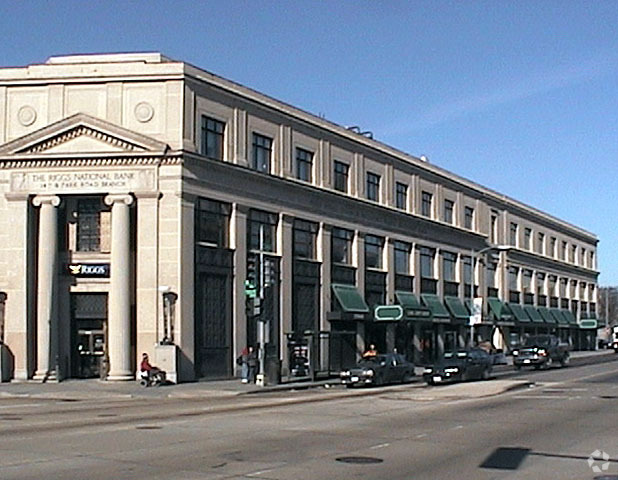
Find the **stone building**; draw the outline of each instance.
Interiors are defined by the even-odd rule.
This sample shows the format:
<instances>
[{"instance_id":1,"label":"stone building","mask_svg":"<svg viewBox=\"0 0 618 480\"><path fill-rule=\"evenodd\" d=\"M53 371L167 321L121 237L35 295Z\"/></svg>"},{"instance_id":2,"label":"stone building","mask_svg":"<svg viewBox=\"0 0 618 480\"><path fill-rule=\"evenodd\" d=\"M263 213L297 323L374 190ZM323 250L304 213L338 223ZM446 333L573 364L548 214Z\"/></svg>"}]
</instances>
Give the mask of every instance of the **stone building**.
<instances>
[{"instance_id":1,"label":"stone building","mask_svg":"<svg viewBox=\"0 0 618 480\"><path fill-rule=\"evenodd\" d=\"M236 374L235 358L247 344L263 346L264 368L271 382L287 376L333 372L352 361L369 341L382 350L398 349L419 364L468 343L470 313L475 312L474 340L488 339L506 349L531 332L554 332L577 346L587 346L596 325L597 239L594 234L381 143L359 129L342 127L198 68L154 53L54 56L42 64L0 69L0 309L4 345L14 360L14 379L104 376L111 380L134 379L140 352L149 352L168 367L177 380L228 378ZM382 305L401 305L393 309L374 309Z\"/></svg>"}]
</instances>

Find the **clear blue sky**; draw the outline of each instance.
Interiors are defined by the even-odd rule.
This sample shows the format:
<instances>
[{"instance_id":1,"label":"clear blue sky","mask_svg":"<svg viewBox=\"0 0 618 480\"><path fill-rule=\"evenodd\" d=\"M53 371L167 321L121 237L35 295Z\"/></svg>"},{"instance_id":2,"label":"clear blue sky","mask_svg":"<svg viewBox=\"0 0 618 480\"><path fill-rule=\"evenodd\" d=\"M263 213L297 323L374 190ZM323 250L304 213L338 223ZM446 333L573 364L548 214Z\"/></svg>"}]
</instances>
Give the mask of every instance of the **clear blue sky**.
<instances>
[{"instance_id":1,"label":"clear blue sky","mask_svg":"<svg viewBox=\"0 0 618 480\"><path fill-rule=\"evenodd\" d=\"M159 51L175 59L188 62L343 125L358 125L373 132L376 138L413 155L426 155L431 162L599 235L600 284L618 285L618 205L617 192L618 166L618 1L536 0L510 1L362 1L81 1L55 1L5 1L0 4L2 35L0 66L12 66L45 61L50 55L100 52Z\"/></svg>"}]
</instances>

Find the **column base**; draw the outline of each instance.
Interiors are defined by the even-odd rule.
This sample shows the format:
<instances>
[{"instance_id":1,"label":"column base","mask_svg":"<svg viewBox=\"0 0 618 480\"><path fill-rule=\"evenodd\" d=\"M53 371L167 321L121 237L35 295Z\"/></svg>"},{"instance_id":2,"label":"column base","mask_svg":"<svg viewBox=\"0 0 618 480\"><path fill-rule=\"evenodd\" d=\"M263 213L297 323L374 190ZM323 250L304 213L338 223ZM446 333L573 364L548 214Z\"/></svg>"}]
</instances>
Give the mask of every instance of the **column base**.
<instances>
[{"instance_id":1,"label":"column base","mask_svg":"<svg viewBox=\"0 0 618 480\"><path fill-rule=\"evenodd\" d=\"M115 382L116 381L135 381L136 377L135 374L131 373L121 373L115 374L109 373L106 379L106 380Z\"/></svg>"},{"instance_id":2,"label":"column base","mask_svg":"<svg viewBox=\"0 0 618 480\"><path fill-rule=\"evenodd\" d=\"M39 382L44 383L57 383L58 381L55 369L51 371L39 371L35 372L35 374L32 379Z\"/></svg>"}]
</instances>

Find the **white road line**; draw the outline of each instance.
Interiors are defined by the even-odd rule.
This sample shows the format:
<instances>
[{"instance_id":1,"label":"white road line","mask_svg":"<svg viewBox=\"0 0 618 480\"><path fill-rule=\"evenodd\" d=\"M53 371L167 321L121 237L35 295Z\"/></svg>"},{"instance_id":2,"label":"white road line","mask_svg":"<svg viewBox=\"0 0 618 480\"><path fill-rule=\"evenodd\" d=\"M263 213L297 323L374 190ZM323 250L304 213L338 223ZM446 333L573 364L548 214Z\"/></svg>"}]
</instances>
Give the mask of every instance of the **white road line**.
<instances>
[{"instance_id":1,"label":"white road line","mask_svg":"<svg viewBox=\"0 0 618 480\"><path fill-rule=\"evenodd\" d=\"M370 447L370 449L378 449L390 446L390 443L384 443L382 444L381 444Z\"/></svg>"},{"instance_id":2,"label":"white road line","mask_svg":"<svg viewBox=\"0 0 618 480\"><path fill-rule=\"evenodd\" d=\"M44 404L36 403L33 404L31 403L28 404L22 404L6 405L0 406L0 409L19 408L22 407L37 407L42 405Z\"/></svg>"},{"instance_id":3,"label":"white road line","mask_svg":"<svg viewBox=\"0 0 618 480\"><path fill-rule=\"evenodd\" d=\"M428 436L429 435L424 433L422 434L416 435L416 438L423 438Z\"/></svg>"},{"instance_id":4,"label":"white road line","mask_svg":"<svg viewBox=\"0 0 618 480\"><path fill-rule=\"evenodd\" d=\"M566 399L571 398L571 397L564 395L517 395L519 396L514 396L514 398L521 399Z\"/></svg>"}]
</instances>

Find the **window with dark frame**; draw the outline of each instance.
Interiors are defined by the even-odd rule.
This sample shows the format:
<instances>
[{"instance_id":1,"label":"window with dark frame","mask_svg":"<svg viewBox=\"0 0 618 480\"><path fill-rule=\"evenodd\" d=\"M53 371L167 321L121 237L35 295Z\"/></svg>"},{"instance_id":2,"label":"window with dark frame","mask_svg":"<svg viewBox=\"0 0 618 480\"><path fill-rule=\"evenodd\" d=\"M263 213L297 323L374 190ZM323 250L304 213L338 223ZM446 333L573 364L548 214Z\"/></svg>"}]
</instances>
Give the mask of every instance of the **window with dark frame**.
<instances>
[{"instance_id":1,"label":"window with dark frame","mask_svg":"<svg viewBox=\"0 0 618 480\"><path fill-rule=\"evenodd\" d=\"M77 201L77 251L82 252L96 252L100 251L101 245L101 216L102 204L100 198L84 198Z\"/></svg>"},{"instance_id":2,"label":"window with dark frame","mask_svg":"<svg viewBox=\"0 0 618 480\"><path fill-rule=\"evenodd\" d=\"M560 259L564 261L566 261L567 242L566 241L562 241L561 244Z\"/></svg>"},{"instance_id":3,"label":"window with dark frame","mask_svg":"<svg viewBox=\"0 0 618 480\"><path fill-rule=\"evenodd\" d=\"M400 182L396 182L395 201L396 199L396 208L403 210L407 210L408 186Z\"/></svg>"},{"instance_id":4,"label":"window with dark frame","mask_svg":"<svg viewBox=\"0 0 618 480\"><path fill-rule=\"evenodd\" d=\"M556 254L556 245L557 239L554 237L550 237L549 254L551 257L555 258Z\"/></svg>"},{"instance_id":5,"label":"window with dark frame","mask_svg":"<svg viewBox=\"0 0 618 480\"><path fill-rule=\"evenodd\" d=\"M313 153L307 150L296 147L296 177L302 181L311 182L312 180L313 158Z\"/></svg>"},{"instance_id":6,"label":"window with dark frame","mask_svg":"<svg viewBox=\"0 0 618 480\"><path fill-rule=\"evenodd\" d=\"M201 155L218 160L223 160L225 123L215 119L206 116L202 116L202 132Z\"/></svg>"},{"instance_id":7,"label":"window with dark frame","mask_svg":"<svg viewBox=\"0 0 618 480\"><path fill-rule=\"evenodd\" d=\"M366 177L366 199L373 201L379 201L380 183L381 177L378 175L371 172L367 172Z\"/></svg>"},{"instance_id":8,"label":"window with dark frame","mask_svg":"<svg viewBox=\"0 0 618 480\"><path fill-rule=\"evenodd\" d=\"M511 266L508 270L508 280L509 290L512 291L519 291L518 280L518 275L519 271L518 267Z\"/></svg>"},{"instance_id":9,"label":"window with dark frame","mask_svg":"<svg viewBox=\"0 0 618 480\"><path fill-rule=\"evenodd\" d=\"M293 226L293 248L294 256L298 258L311 259L316 259L316 248L318 228L318 224L316 223L295 219Z\"/></svg>"},{"instance_id":10,"label":"window with dark frame","mask_svg":"<svg viewBox=\"0 0 618 480\"><path fill-rule=\"evenodd\" d=\"M216 201L203 198L199 198L196 203L196 221L195 230L197 243L224 248L228 247L229 227L229 218L231 211L231 205L226 203Z\"/></svg>"},{"instance_id":11,"label":"window with dark frame","mask_svg":"<svg viewBox=\"0 0 618 480\"><path fill-rule=\"evenodd\" d=\"M349 230L338 228L333 228L331 236L332 262L335 263L350 265L352 264L352 244L354 236L354 232Z\"/></svg>"},{"instance_id":12,"label":"window with dark frame","mask_svg":"<svg viewBox=\"0 0 618 480\"><path fill-rule=\"evenodd\" d=\"M419 252L420 258L420 274L421 278L434 279L434 266L435 250L431 248L425 247L421 247Z\"/></svg>"},{"instance_id":13,"label":"window with dark frame","mask_svg":"<svg viewBox=\"0 0 618 480\"><path fill-rule=\"evenodd\" d=\"M524 248L528 250L531 250L532 245L531 244L532 230L529 228L525 228L524 233Z\"/></svg>"},{"instance_id":14,"label":"window with dark frame","mask_svg":"<svg viewBox=\"0 0 618 480\"><path fill-rule=\"evenodd\" d=\"M498 222L498 214L495 210L491 212L490 221L490 242L493 243L497 243L498 229L497 220Z\"/></svg>"},{"instance_id":15,"label":"window with dark frame","mask_svg":"<svg viewBox=\"0 0 618 480\"><path fill-rule=\"evenodd\" d=\"M432 213L433 195L429 192L423 191L421 194L421 215L428 217L432 217Z\"/></svg>"},{"instance_id":16,"label":"window with dark frame","mask_svg":"<svg viewBox=\"0 0 618 480\"><path fill-rule=\"evenodd\" d=\"M442 274L443 276L443 280L449 282L456 282L456 273L457 255L453 253L449 252L442 252L443 266L443 270Z\"/></svg>"},{"instance_id":17,"label":"window with dark frame","mask_svg":"<svg viewBox=\"0 0 618 480\"><path fill-rule=\"evenodd\" d=\"M275 252L276 248L276 230L278 222L278 215L271 213L258 210L250 210L247 223L248 249L256 251Z\"/></svg>"},{"instance_id":18,"label":"window with dark frame","mask_svg":"<svg viewBox=\"0 0 618 480\"><path fill-rule=\"evenodd\" d=\"M509 237L509 244L512 246L517 246L518 229L518 225L515 223L511 222L510 224Z\"/></svg>"},{"instance_id":19,"label":"window with dark frame","mask_svg":"<svg viewBox=\"0 0 618 480\"><path fill-rule=\"evenodd\" d=\"M444 201L444 213L443 211L444 219L443 217L444 222L448 223L449 224L453 224L454 214L454 203L452 200L446 199Z\"/></svg>"},{"instance_id":20,"label":"window with dark frame","mask_svg":"<svg viewBox=\"0 0 618 480\"><path fill-rule=\"evenodd\" d=\"M465 228L469 230L473 230L474 218L474 208L467 205L464 209L464 228Z\"/></svg>"},{"instance_id":21,"label":"window with dark frame","mask_svg":"<svg viewBox=\"0 0 618 480\"><path fill-rule=\"evenodd\" d=\"M399 241L395 241L393 245L394 245L394 253L395 273L403 275L410 275L410 262L411 244L404 242Z\"/></svg>"},{"instance_id":22,"label":"window with dark frame","mask_svg":"<svg viewBox=\"0 0 618 480\"><path fill-rule=\"evenodd\" d=\"M270 167L272 152L272 138L267 137L257 133L253 133L253 141L252 145L253 151L252 168L258 171L266 173L270 173Z\"/></svg>"},{"instance_id":23,"label":"window with dark frame","mask_svg":"<svg viewBox=\"0 0 618 480\"><path fill-rule=\"evenodd\" d=\"M544 254L545 234L541 232L537 232L537 253L542 254Z\"/></svg>"},{"instance_id":24,"label":"window with dark frame","mask_svg":"<svg viewBox=\"0 0 618 480\"><path fill-rule=\"evenodd\" d=\"M335 190L346 193L348 192L348 186L349 182L348 179L349 169L349 165L345 163L334 160L334 186Z\"/></svg>"},{"instance_id":25,"label":"window with dark frame","mask_svg":"<svg viewBox=\"0 0 618 480\"><path fill-rule=\"evenodd\" d=\"M365 268L372 268L381 269L383 262L383 254L384 238L373 235L366 235L364 245L365 243Z\"/></svg>"},{"instance_id":26,"label":"window with dark frame","mask_svg":"<svg viewBox=\"0 0 618 480\"><path fill-rule=\"evenodd\" d=\"M487 265L485 281L488 288L496 288L497 284L496 279L497 263L491 262L490 261Z\"/></svg>"}]
</instances>

